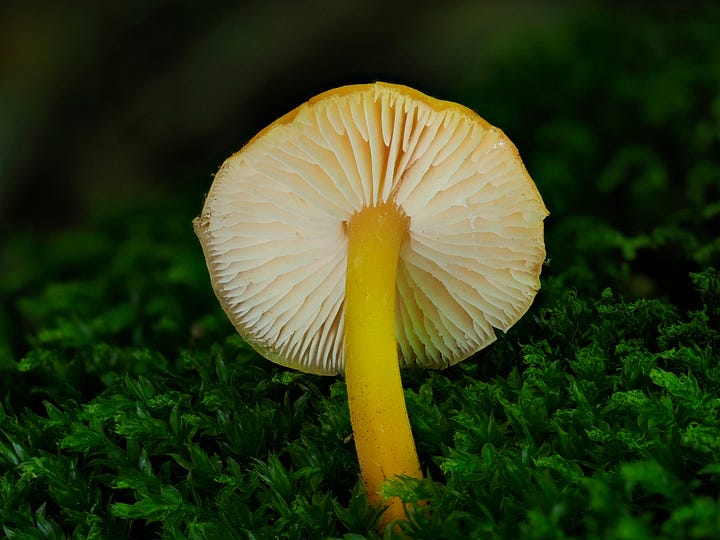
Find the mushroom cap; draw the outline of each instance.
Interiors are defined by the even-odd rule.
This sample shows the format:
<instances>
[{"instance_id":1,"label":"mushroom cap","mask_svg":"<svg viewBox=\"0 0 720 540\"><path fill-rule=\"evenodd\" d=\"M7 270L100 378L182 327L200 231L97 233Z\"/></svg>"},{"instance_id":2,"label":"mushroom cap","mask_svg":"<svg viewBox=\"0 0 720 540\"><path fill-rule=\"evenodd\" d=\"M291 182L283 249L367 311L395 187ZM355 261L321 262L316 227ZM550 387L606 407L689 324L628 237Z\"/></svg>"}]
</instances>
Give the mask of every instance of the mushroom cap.
<instances>
[{"instance_id":1,"label":"mushroom cap","mask_svg":"<svg viewBox=\"0 0 720 540\"><path fill-rule=\"evenodd\" d=\"M220 167L194 226L203 248L214 291L240 336L269 360L302 371L329 375L343 372L343 312L347 250L346 223L355 212L380 203L395 202L410 219L408 234L400 250L396 290L396 333L400 364L442 368L459 362L496 340L494 328L506 331L528 310L540 286L539 276L545 256L542 221L549 214L516 149L504 133L461 105L435 99L405 86L379 83L343 87L320 94L264 129Z\"/></svg>"}]
</instances>

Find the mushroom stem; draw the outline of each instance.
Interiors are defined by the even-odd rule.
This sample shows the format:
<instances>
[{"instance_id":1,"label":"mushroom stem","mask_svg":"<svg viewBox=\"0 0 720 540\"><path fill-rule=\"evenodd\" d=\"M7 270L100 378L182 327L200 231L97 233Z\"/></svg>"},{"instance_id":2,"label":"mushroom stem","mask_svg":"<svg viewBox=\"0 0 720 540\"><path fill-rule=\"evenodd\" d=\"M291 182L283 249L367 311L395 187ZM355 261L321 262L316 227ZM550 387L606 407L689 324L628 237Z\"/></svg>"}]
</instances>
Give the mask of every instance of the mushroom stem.
<instances>
[{"instance_id":1,"label":"mushroom stem","mask_svg":"<svg viewBox=\"0 0 720 540\"><path fill-rule=\"evenodd\" d=\"M406 475L418 478L422 475L406 409L400 374L395 329L395 311L396 279L400 248L408 230L409 219L399 207L391 203L385 203L377 206L367 207L352 216L347 224L348 244L345 307L344 364L351 420L361 473L369 500L373 504L386 503L388 507L382 517L383 526L395 519L406 519L402 501L395 497L385 501L379 490L384 481L397 475Z\"/></svg>"}]
</instances>

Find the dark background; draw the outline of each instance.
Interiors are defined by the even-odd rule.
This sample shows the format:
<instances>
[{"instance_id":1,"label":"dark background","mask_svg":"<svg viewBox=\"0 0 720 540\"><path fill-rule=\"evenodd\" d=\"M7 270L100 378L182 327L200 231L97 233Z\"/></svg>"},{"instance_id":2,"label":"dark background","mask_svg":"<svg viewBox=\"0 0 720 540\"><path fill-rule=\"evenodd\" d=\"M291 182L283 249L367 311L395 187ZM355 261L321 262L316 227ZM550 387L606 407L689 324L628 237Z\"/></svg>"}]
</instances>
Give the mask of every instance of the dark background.
<instances>
[{"instance_id":1,"label":"dark background","mask_svg":"<svg viewBox=\"0 0 720 540\"><path fill-rule=\"evenodd\" d=\"M505 130L524 151L533 142L523 138L523 94L553 91L553 79L536 78L531 85L510 88L503 109L496 106L503 96L484 93L486 82L502 80L498 65L519 53L530 54L538 42L567 48L567 29L581 19L607 15L620 20L637 7L608 12L586 2L416 2L328 1L202 2L146 1L71 2L41 1L0 4L0 232L28 227L37 232L81 223L98 208L171 194L175 197L196 195L198 213L213 172L255 132L315 94L343 84L383 80L410 85L437 97L463 102Z\"/></svg>"}]
</instances>

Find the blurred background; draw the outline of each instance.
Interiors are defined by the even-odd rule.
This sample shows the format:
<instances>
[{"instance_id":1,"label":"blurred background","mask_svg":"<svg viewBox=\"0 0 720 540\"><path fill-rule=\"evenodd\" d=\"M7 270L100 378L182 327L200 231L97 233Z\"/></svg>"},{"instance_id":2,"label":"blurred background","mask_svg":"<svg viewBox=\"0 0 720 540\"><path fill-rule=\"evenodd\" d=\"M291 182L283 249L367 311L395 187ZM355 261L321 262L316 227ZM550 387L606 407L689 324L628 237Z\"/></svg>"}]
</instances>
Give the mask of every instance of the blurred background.
<instances>
[{"instance_id":1,"label":"blurred background","mask_svg":"<svg viewBox=\"0 0 720 540\"><path fill-rule=\"evenodd\" d=\"M521 2L448 0L444 2L343 0L237 2L149 1L62 2L38 0L0 3L0 233L3 238L22 231L39 234L89 223L108 208L162 201L168 206L187 202L187 223L199 211L215 170L262 127L319 92L344 84L381 80L407 84L436 97L462 102L502 129L515 141L551 212L547 225L556 260L590 245L608 241L623 260L634 259L639 246L626 239L655 230L667 215L686 221L720 199L718 156L720 131L720 10L712 3ZM658 291L662 275L646 275L657 264L657 248L636 264L633 280L638 293ZM608 228L590 237L577 238L578 219L603 221ZM691 255L697 268L715 262L718 250ZM716 236L720 211L716 207L701 225ZM685 240L666 236L661 249L671 250ZM675 272L685 277L689 266L684 259Z\"/></svg>"},{"instance_id":2,"label":"blurred background","mask_svg":"<svg viewBox=\"0 0 720 540\"><path fill-rule=\"evenodd\" d=\"M529 94L554 92L557 83L549 72L515 87L503 77L501 66L519 54L530 55L540 42L561 48L573 46L567 31L580 21L608 15L589 2L390 2L347 0L235 2L149 1L66 2L40 1L0 3L0 231L21 226L43 231L78 222L95 206L170 193L195 192L200 210L202 197L220 163L265 125L319 92L344 84L381 80L407 84L437 97L461 101L504 129L528 151L533 141L523 140L523 132L530 129L523 108ZM499 108L497 88L508 90ZM621 19L628 14L619 10L611 15Z\"/></svg>"}]
</instances>

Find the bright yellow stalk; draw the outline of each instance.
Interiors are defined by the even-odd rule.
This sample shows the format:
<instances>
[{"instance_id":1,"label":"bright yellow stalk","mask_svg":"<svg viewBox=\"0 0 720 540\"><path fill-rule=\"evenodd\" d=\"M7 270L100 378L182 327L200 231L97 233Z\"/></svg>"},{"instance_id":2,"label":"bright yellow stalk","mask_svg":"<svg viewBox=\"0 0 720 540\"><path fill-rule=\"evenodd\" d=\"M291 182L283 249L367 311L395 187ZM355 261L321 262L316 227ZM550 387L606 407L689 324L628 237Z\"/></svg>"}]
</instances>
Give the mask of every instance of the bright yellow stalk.
<instances>
[{"instance_id":1,"label":"bright yellow stalk","mask_svg":"<svg viewBox=\"0 0 720 540\"><path fill-rule=\"evenodd\" d=\"M405 518L402 502L395 497L385 502L379 491L384 481L397 475L406 475L418 478L422 475L408 418L400 377L395 330L395 301L397 268L400 248L408 230L409 219L395 204L385 204L365 208L351 218L347 225L349 247L345 299L345 334L344 338L345 372L352 426L362 476L370 502L374 504L390 504L381 521L386 524L393 520Z\"/></svg>"}]
</instances>

